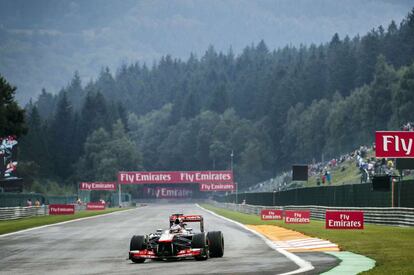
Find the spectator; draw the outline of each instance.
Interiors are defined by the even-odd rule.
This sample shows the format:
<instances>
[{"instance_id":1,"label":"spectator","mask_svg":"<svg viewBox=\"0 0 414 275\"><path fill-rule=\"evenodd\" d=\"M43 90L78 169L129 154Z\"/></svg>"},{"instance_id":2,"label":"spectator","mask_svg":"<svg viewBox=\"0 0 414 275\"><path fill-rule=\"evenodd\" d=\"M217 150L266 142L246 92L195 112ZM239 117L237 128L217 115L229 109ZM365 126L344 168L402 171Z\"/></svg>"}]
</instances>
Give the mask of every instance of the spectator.
<instances>
[{"instance_id":1,"label":"spectator","mask_svg":"<svg viewBox=\"0 0 414 275\"><path fill-rule=\"evenodd\" d=\"M331 182L331 175L329 171L326 171L325 176L326 176L326 180L330 186Z\"/></svg>"},{"instance_id":2,"label":"spectator","mask_svg":"<svg viewBox=\"0 0 414 275\"><path fill-rule=\"evenodd\" d=\"M388 160L387 164L387 168L391 170L392 168L393 170L393 165L394 167L393 162L392 160Z\"/></svg>"},{"instance_id":3,"label":"spectator","mask_svg":"<svg viewBox=\"0 0 414 275\"><path fill-rule=\"evenodd\" d=\"M27 208L28 207L31 207L32 205L32 200L29 198L26 203Z\"/></svg>"},{"instance_id":4,"label":"spectator","mask_svg":"<svg viewBox=\"0 0 414 275\"><path fill-rule=\"evenodd\" d=\"M36 206L34 207L40 207L40 202L37 198L34 205Z\"/></svg>"}]
</instances>

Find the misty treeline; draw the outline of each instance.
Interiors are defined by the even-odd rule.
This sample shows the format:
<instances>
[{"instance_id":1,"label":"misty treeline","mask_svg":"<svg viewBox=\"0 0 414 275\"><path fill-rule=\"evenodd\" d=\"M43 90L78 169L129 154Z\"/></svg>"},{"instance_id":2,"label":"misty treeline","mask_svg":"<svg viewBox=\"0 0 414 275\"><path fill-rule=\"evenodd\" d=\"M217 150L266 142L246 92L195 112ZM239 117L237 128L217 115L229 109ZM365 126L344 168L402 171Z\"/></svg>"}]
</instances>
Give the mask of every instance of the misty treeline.
<instances>
[{"instance_id":1,"label":"misty treeline","mask_svg":"<svg viewBox=\"0 0 414 275\"><path fill-rule=\"evenodd\" d=\"M234 167L236 179L243 188L273 176L290 167L292 163L304 163L321 159L322 154L327 158L351 151L360 145L373 142L375 130L398 129L402 123L414 119L414 9L399 26L393 22L385 29L380 27L361 37L342 38L335 34L327 44L284 48L270 51L264 41L246 48L236 57L230 49L227 53L216 52L211 46L200 59L193 55L185 62L166 55L151 67L137 63L123 66L114 74L104 68L97 79L83 85L77 72L69 84L56 95L43 91L36 101L25 107L29 132L22 140L21 157L25 162L24 173L35 178L49 178L70 184L80 181L99 180L115 180L117 170L180 170L229 169L231 164L230 152L234 151Z\"/></svg>"}]
</instances>

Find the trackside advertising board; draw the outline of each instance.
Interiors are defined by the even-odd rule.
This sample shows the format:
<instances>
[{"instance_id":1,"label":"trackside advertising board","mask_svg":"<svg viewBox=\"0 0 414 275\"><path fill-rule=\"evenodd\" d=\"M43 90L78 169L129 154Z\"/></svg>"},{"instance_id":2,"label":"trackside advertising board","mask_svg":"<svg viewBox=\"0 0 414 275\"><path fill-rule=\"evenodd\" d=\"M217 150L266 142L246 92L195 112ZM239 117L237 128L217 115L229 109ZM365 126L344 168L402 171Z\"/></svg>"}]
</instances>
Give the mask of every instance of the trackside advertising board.
<instances>
[{"instance_id":1,"label":"trackside advertising board","mask_svg":"<svg viewBox=\"0 0 414 275\"><path fill-rule=\"evenodd\" d=\"M163 187L162 187L144 187L143 189L143 193L148 197L152 198L167 199L178 199L191 198L192 194L193 194L193 190L188 188Z\"/></svg>"},{"instance_id":2,"label":"trackside advertising board","mask_svg":"<svg viewBox=\"0 0 414 275\"><path fill-rule=\"evenodd\" d=\"M123 184L159 184L182 183L233 183L233 175L232 171L166 171L164 172L118 172L118 183Z\"/></svg>"},{"instance_id":3,"label":"trackside advertising board","mask_svg":"<svg viewBox=\"0 0 414 275\"><path fill-rule=\"evenodd\" d=\"M117 183L115 182L81 182L79 185L79 190L95 190L112 191L116 191L117 189Z\"/></svg>"},{"instance_id":4,"label":"trackside advertising board","mask_svg":"<svg viewBox=\"0 0 414 275\"><path fill-rule=\"evenodd\" d=\"M404 131L376 131L376 158L414 158L414 132Z\"/></svg>"},{"instance_id":5,"label":"trackside advertising board","mask_svg":"<svg viewBox=\"0 0 414 275\"><path fill-rule=\"evenodd\" d=\"M326 211L326 229L364 229L364 213L361 211Z\"/></svg>"},{"instance_id":6,"label":"trackside advertising board","mask_svg":"<svg viewBox=\"0 0 414 275\"><path fill-rule=\"evenodd\" d=\"M75 214L75 207L74 205L58 204L50 204L49 207L49 215L71 215Z\"/></svg>"},{"instance_id":7,"label":"trackside advertising board","mask_svg":"<svg viewBox=\"0 0 414 275\"><path fill-rule=\"evenodd\" d=\"M290 223L299 224L310 223L310 211L306 210L285 210L285 223Z\"/></svg>"},{"instance_id":8,"label":"trackside advertising board","mask_svg":"<svg viewBox=\"0 0 414 275\"><path fill-rule=\"evenodd\" d=\"M282 220L283 218L283 210L277 210L263 209L265 210L261 210L261 220Z\"/></svg>"},{"instance_id":9,"label":"trackside advertising board","mask_svg":"<svg viewBox=\"0 0 414 275\"><path fill-rule=\"evenodd\" d=\"M234 183L202 183L199 185L200 189L198 190L203 191L234 191L236 188Z\"/></svg>"},{"instance_id":10,"label":"trackside advertising board","mask_svg":"<svg viewBox=\"0 0 414 275\"><path fill-rule=\"evenodd\" d=\"M105 210L106 206L104 203L96 202L89 202L91 203L87 203L86 208L86 210Z\"/></svg>"}]
</instances>

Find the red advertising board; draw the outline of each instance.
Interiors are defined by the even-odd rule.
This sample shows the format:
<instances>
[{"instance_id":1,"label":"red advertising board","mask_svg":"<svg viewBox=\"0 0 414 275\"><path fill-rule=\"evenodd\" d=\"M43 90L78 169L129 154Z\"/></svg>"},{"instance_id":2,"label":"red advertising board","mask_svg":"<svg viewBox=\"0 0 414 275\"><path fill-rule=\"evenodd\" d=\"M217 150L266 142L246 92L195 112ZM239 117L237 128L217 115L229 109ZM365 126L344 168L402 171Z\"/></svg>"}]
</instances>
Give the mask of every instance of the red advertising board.
<instances>
[{"instance_id":1,"label":"red advertising board","mask_svg":"<svg viewBox=\"0 0 414 275\"><path fill-rule=\"evenodd\" d=\"M364 215L362 211L326 211L326 229L363 229L364 227Z\"/></svg>"},{"instance_id":2,"label":"red advertising board","mask_svg":"<svg viewBox=\"0 0 414 275\"><path fill-rule=\"evenodd\" d=\"M191 189L185 188L165 187L158 187L154 188L148 187L144 187L143 191L146 196L151 198L170 199L190 198L193 194L193 190Z\"/></svg>"},{"instance_id":3,"label":"red advertising board","mask_svg":"<svg viewBox=\"0 0 414 275\"><path fill-rule=\"evenodd\" d=\"M72 204L67 205L65 204L50 204L49 207L49 215L73 215L75 212L75 206Z\"/></svg>"},{"instance_id":4,"label":"red advertising board","mask_svg":"<svg viewBox=\"0 0 414 275\"><path fill-rule=\"evenodd\" d=\"M167 183L233 183L233 175L232 171L177 171L155 172L141 172L118 172L118 183L123 184L155 184L159 183L163 184Z\"/></svg>"},{"instance_id":5,"label":"red advertising board","mask_svg":"<svg viewBox=\"0 0 414 275\"><path fill-rule=\"evenodd\" d=\"M234 191L236 188L234 183L200 183L199 187L200 187L199 191Z\"/></svg>"},{"instance_id":6,"label":"red advertising board","mask_svg":"<svg viewBox=\"0 0 414 275\"><path fill-rule=\"evenodd\" d=\"M178 188L162 187L158 187L156 188L155 189L155 197L158 198L164 199L173 198L188 198L192 196L192 191L191 189L183 188Z\"/></svg>"},{"instance_id":7,"label":"red advertising board","mask_svg":"<svg viewBox=\"0 0 414 275\"><path fill-rule=\"evenodd\" d=\"M86 210L105 210L106 206L104 203L96 202L89 202L91 203L87 203Z\"/></svg>"},{"instance_id":8,"label":"red advertising board","mask_svg":"<svg viewBox=\"0 0 414 275\"><path fill-rule=\"evenodd\" d=\"M113 191L117 190L117 183L115 182L81 182L79 185L79 190L100 190Z\"/></svg>"},{"instance_id":9,"label":"red advertising board","mask_svg":"<svg viewBox=\"0 0 414 275\"><path fill-rule=\"evenodd\" d=\"M265 210L261 210L261 219L264 220L282 220L283 218L283 210L277 210L263 209Z\"/></svg>"},{"instance_id":10,"label":"red advertising board","mask_svg":"<svg viewBox=\"0 0 414 275\"><path fill-rule=\"evenodd\" d=\"M376 131L376 158L414 158L414 132L406 131Z\"/></svg>"},{"instance_id":11,"label":"red advertising board","mask_svg":"<svg viewBox=\"0 0 414 275\"><path fill-rule=\"evenodd\" d=\"M310 223L310 211L306 210L285 210L285 223L292 223L299 224L306 223Z\"/></svg>"}]
</instances>

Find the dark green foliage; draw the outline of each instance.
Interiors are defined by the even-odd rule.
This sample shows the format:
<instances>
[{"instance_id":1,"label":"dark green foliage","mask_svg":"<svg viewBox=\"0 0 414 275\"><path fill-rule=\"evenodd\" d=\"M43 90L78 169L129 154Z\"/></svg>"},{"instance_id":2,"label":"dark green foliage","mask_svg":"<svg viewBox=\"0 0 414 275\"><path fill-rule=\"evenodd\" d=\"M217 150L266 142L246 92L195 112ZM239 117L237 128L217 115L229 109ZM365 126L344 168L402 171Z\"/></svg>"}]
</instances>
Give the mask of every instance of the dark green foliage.
<instances>
[{"instance_id":1,"label":"dark green foliage","mask_svg":"<svg viewBox=\"0 0 414 275\"><path fill-rule=\"evenodd\" d=\"M288 120L286 124L286 131L284 147L286 153L291 152L292 161L310 161L314 158L319 159L323 152L327 158L351 151L361 144L371 144L374 140L374 134L376 130L399 130L403 123L414 120L412 113L414 109L414 64L397 72L389 65L385 61L383 56L379 56L375 68L374 80L370 84L352 92L350 96L343 98L339 94L330 101L325 100L315 101L307 108L303 110L303 105L298 105L289 111Z\"/></svg>"},{"instance_id":2,"label":"dark green foliage","mask_svg":"<svg viewBox=\"0 0 414 275\"><path fill-rule=\"evenodd\" d=\"M21 140L20 145L22 149L20 157L22 160L29 161L33 162L32 166L37 166L37 169L27 169L32 172L36 171L38 175L35 176L47 176L53 168L50 161L51 157L49 149L48 143L50 139L47 134L48 130L46 126L42 121L38 111L37 107L33 106L27 110L27 119L28 133ZM19 171L22 170L19 164Z\"/></svg>"},{"instance_id":3,"label":"dark green foliage","mask_svg":"<svg viewBox=\"0 0 414 275\"><path fill-rule=\"evenodd\" d=\"M142 170L142 157L135 145L126 134L124 127L120 120L114 124L112 133L108 133L104 128L100 128L92 132L88 137L84 145L84 154L77 163L76 168L76 178L81 181L115 181L117 176L118 171L130 171Z\"/></svg>"},{"instance_id":4,"label":"dark green foliage","mask_svg":"<svg viewBox=\"0 0 414 275\"><path fill-rule=\"evenodd\" d=\"M14 98L15 94L16 88L12 86L0 75L0 137L4 137L9 135L16 136L20 136L26 133L27 130L25 125L24 118L24 110L20 108Z\"/></svg>"},{"instance_id":5,"label":"dark green foliage","mask_svg":"<svg viewBox=\"0 0 414 275\"><path fill-rule=\"evenodd\" d=\"M75 132L76 128L72 106L67 97L65 92L62 96L57 104L56 111L53 119L50 124L49 132L50 144L51 161L53 164L53 170L60 178L65 179L72 175L73 171L72 166L77 157L75 153L75 144L76 136Z\"/></svg>"}]
</instances>

